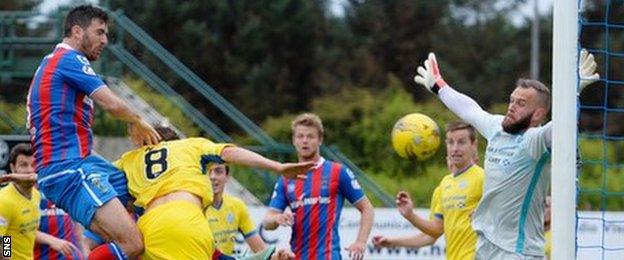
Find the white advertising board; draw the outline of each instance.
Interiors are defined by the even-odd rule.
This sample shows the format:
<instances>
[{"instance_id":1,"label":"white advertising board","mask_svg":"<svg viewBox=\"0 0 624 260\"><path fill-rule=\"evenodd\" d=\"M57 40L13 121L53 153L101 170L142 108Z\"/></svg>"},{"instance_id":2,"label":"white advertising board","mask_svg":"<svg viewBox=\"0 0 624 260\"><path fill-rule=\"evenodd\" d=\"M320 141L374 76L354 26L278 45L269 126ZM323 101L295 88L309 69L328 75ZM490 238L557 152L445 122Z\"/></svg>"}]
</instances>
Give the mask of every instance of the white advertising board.
<instances>
[{"instance_id":1,"label":"white advertising board","mask_svg":"<svg viewBox=\"0 0 624 260\"><path fill-rule=\"evenodd\" d=\"M578 259L624 259L624 212L579 212L578 239ZM375 249L369 238L365 259L380 260L419 259L424 260L445 259L445 244L444 237L440 237L434 245L418 249L398 247L394 248ZM395 208L375 208L375 221L371 233L371 239L373 235L396 236L419 233L410 223L403 219ZM344 208L341 216L339 229L343 259L348 259L348 253L344 248L348 247L356 238L359 225L359 212L354 208ZM281 227L273 231L261 230L260 234L264 241L282 248L289 247L289 243L291 231L289 227ZM259 224L266 213L267 207L249 207L253 219ZM236 252L248 252L249 250L243 242L242 236L238 236ZM417 209L418 214L424 217L428 216L428 209ZM603 250L604 247L611 250Z\"/></svg>"}]
</instances>

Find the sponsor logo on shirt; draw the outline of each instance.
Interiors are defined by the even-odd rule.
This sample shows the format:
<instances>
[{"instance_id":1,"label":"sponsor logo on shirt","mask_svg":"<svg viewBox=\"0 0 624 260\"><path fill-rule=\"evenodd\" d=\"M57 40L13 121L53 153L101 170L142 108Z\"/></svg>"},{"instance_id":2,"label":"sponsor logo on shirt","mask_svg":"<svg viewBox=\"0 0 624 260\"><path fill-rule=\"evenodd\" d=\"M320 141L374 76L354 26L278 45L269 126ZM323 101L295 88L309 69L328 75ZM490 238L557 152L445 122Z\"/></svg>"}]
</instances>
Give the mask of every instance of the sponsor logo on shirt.
<instances>
[{"instance_id":1,"label":"sponsor logo on shirt","mask_svg":"<svg viewBox=\"0 0 624 260\"><path fill-rule=\"evenodd\" d=\"M67 215L67 213L61 209L54 206L51 208L49 208L41 210L41 216L63 216Z\"/></svg>"},{"instance_id":2,"label":"sponsor logo on shirt","mask_svg":"<svg viewBox=\"0 0 624 260\"><path fill-rule=\"evenodd\" d=\"M348 168L346 168L346 172L351 179L355 179L355 176L352 171Z\"/></svg>"},{"instance_id":3,"label":"sponsor logo on shirt","mask_svg":"<svg viewBox=\"0 0 624 260\"><path fill-rule=\"evenodd\" d=\"M89 67L90 63L89 61L86 57L82 55L76 55L77 60L81 63L85 65L88 65Z\"/></svg>"},{"instance_id":4,"label":"sponsor logo on shirt","mask_svg":"<svg viewBox=\"0 0 624 260\"><path fill-rule=\"evenodd\" d=\"M323 204L328 204L330 203L330 199L329 197L317 196L319 197L301 198L299 199L290 203L290 206L293 210L299 207L308 205Z\"/></svg>"}]
</instances>

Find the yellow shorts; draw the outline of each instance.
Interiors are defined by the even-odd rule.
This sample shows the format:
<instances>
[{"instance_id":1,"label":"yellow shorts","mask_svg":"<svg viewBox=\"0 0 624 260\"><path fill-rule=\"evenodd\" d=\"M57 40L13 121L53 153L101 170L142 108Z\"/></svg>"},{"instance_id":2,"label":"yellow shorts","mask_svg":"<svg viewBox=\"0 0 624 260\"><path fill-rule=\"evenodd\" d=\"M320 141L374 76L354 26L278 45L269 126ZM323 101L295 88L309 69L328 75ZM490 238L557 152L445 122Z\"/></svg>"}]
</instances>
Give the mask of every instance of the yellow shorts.
<instances>
[{"instance_id":1,"label":"yellow shorts","mask_svg":"<svg viewBox=\"0 0 624 260\"><path fill-rule=\"evenodd\" d=\"M141 259L145 260L158 259L211 259L214 251L214 243L211 231L207 220L200 208L190 202L182 201L172 201L159 206L151 210L139 218L138 222L138 226L143 236L145 249Z\"/></svg>"}]
</instances>

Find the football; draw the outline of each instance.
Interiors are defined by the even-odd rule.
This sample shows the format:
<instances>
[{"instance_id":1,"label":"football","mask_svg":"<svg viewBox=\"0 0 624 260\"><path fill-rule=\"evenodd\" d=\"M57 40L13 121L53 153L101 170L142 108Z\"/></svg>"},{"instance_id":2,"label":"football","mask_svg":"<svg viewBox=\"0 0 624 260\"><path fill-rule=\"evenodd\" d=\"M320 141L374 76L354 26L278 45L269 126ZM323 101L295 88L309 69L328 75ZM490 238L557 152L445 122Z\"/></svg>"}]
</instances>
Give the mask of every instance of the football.
<instances>
[{"instance_id":1,"label":"football","mask_svg":"<svg viewBox=\"0 0 624 260\"><path fill-rule=\"evenodd\" d=\"M438 150L440 143L440 130L437 124L429 117L423 114L417 113L412 113L403 117L396 122L393 128L391 136L392 144L395 151L402 157L419 161L423 161L431 157Z\"/></svg>"}]
</instances>

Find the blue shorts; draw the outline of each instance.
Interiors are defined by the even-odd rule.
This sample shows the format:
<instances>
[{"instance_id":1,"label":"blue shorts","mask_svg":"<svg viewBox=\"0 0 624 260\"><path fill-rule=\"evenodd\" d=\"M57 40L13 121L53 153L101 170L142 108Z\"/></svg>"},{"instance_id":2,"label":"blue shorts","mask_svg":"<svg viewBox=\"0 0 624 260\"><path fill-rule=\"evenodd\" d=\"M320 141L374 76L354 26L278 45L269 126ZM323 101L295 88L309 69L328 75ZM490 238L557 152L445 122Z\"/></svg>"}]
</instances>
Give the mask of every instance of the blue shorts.
<instances>
[{"instance_id":1,"label":"blue shorts","mask_svg":"<svg viewBox=\"0 0 624 260\"><path fill-rule=\"evenodd\" d=\"M37 181L40 191L50 200L59 207L66 211L72 218L88 229L97 209L117 196L125 207L130 198L127 187L127 181L124 173L118 169L109 162L98 156L91 155L80 160L74 160L51 164L38 172Z\"/></svg>"}]
</instances>

